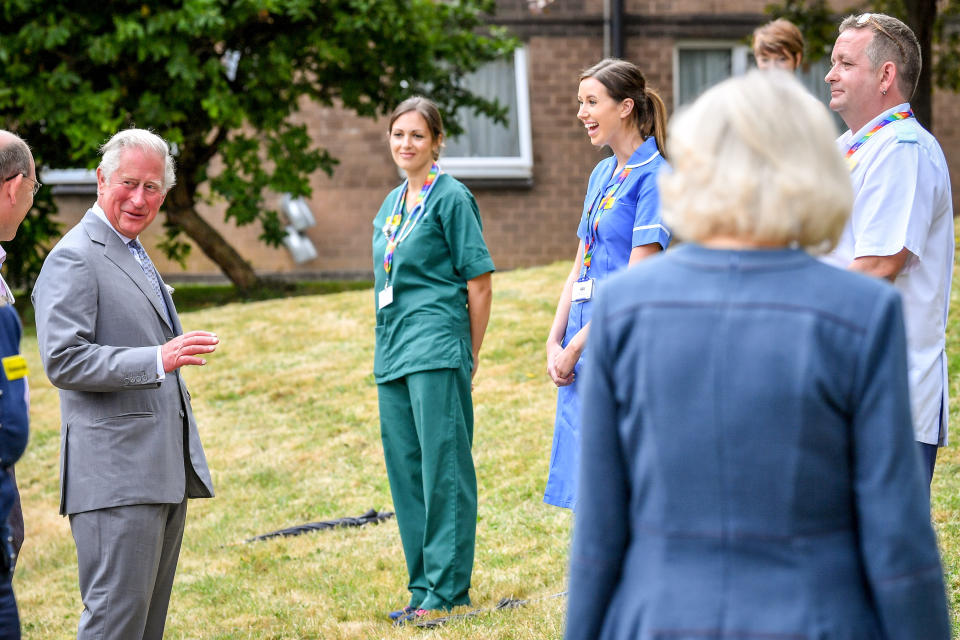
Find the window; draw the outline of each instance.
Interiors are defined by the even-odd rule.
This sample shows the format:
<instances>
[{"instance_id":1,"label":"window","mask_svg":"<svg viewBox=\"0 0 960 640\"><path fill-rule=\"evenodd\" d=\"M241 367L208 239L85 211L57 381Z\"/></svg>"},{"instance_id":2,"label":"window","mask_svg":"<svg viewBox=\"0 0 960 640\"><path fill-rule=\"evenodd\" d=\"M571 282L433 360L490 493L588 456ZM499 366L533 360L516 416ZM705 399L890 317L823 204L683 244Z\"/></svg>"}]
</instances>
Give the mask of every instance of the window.
<instances>
[{"instance_id":1,"label":"window","mask_svg":"<svg viewBox=\"0 0 960 640\"><path fill-rule=\"evenodd\" d=\"M511 60L501 60L490 63L464 78L464 84L473 92L486 98L495 98L508 109L507 124L497 123L485 116L478 116L471 112L462 113L460 118L465 130L462 135L447 140L440 164L445 171L460 179L499 182L503 181L527 183L531 182L533 161L531 134L526 49L518 48Z\"/></svg>"},{"instance_id":2,"label":"window","mask_svg":"<svg viewBox=\"0 0 960 640\"><path fill-rule=\"evenodd\" d=\"M819 60L803 65L797 73L797 77L801 82L815 97L829 108L830 96L830 85L827 84L824 79L831 67L829 56L823 56ZM830 110L841 132L848 129L838 114Z\"/></svg>"},{"instance_id":3,"label":"window","mask_svg":"<svg viewBox=\"0 0 960 640\"><path fill-rule=\"evenodd\" d=\"M756 66L750 48L744 44L740 43L717 41L700 41L679 44L675 49L674 62L674 75L675 81L674 106L679 107L692 101L708 88L732 75L739 75ZM797 72L797 79L819 100L829 108L830 90L824 79L830 68L829 57L823 57L803 67ZM839 115L831 111L840 132L847 129Z\"/></svg>"},{"instance_id":4,"label":"window","mask_svg":"<svg viewBox=\"0 0 960 640\"><path fill-rule=\"evenodd\" d=\"M88 194L97 194L97 179L95 170L79 169L46 169L40 168L40 178L42 183L51 186L53 195Z\"/></svg>"},{"instance_id":5,"label":"window","mask_svg":"<svg viewBox=\"0 0 960 640\"><path fill-rule=\"evenodd\" d=\"M678 107L693 101L708 88L731 76L744 74L750 66L750 52L748 47L742 44L704 41L685 43L675 48L674 65L675 90L674 95L674 106Z\"/></svg>"}]
</instances>

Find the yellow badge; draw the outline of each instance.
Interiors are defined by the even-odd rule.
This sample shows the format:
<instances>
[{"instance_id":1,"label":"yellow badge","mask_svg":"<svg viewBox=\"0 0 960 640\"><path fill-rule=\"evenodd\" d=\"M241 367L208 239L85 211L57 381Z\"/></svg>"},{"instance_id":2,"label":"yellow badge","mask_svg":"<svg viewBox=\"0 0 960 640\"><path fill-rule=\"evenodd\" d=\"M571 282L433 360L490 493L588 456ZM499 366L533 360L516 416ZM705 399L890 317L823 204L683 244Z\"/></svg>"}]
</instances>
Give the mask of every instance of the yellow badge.
<instances>
[{"instance_id":1,"label":"yellow badge","mask_svg":"<svg viewBox=\"0 0 960 640\"><path fill-rule=\"evenodd\" d=\"M28 375L28 368L26 360L20 355L15 355L2 358L1 360L6 378L11 381L23 378Z\"/></svg>"}]
</instances>

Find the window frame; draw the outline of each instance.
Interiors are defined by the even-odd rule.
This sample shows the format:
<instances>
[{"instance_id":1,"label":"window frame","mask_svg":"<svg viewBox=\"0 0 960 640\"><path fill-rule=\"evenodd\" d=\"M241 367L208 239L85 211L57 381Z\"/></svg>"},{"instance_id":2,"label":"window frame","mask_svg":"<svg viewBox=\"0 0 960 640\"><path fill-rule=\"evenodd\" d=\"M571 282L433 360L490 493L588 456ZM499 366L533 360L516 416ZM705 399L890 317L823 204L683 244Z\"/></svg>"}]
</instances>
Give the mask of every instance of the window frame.
<instances>
[{"instance_id":1,"label":"window frame","mask_svg":"<svg viewBox=\"0 0 960 640\"><path fill-rule=\"evenodd\" d=\"M673 85L675 89L673 93L673 107L674 111L681 107L679 91L680 65L680 50L730 49L731 55L731 77L745 74L750 68L750 59L751 51L750 47L741 41L726 39L693 39L689 40L678 40L673 48Z\"/></svg>"},{"instance_id":2,"label":"window frame","mask_svg":"<svg viewBox=\"0 0 960 640\"><path fill-rule=\"evenodd\" d=\"M676 41L673 50L673 84L674 88L673 99L674 112L681 107L679 92L680 81L679 68L680 50L695 50L728 48L731 52L731 77L742 75L756 67L752 52L752 48L742 41L723 39L693 39ZM829 109L829 93L821 97L816 91L810 94L827 108L838 129L838 134L844 132L847 128L840 115ZM804 61L804 66L818 64L819 60L815 62ZM826 57L827 65L824 75L829 72L829 57Z\"/></svg>"},{"instance_id":3,"label":"window frame","mask_svg":"<svg viewBox=\"0 0 960 640\"><path fill-rule=\"evenodd\" d=\"M42 183L50 186L52 195L74 195L97 194L97 175L95 169L55 169L41 168L39 172Z\"/></svg>"},{"instance_id":4,"label":"window frame","mask_svg":"<svg viewBox=\"0 0 960 640\"><path fill-rule=\"evenodd\" d=\"M533 152L529 89L529 76L527 50L524 45L514 51L514 72L517 102L517 133L519 140L519 156L466 157L441 155L439 162L444 171L457 178L468 181L506 181L531 182L533 174Z\"/></svg>"}]
</instances>

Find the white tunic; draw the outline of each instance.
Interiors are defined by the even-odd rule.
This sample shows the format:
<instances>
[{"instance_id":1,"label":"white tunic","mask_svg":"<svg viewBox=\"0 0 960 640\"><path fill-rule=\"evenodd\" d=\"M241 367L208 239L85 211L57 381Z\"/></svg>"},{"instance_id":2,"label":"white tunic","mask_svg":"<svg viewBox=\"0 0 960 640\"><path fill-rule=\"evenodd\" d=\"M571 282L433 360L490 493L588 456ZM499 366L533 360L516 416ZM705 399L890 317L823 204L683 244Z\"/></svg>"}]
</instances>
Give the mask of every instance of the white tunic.
<instances>
[{"instance_id":1,"label":"white tunic","mask_svg":"<svg viewBox=\"0 0 960 640\"><path fill-rule=\"evenodd\" d=\"M855 198L852 214L835 250L824 260L845 268L857 257L894 255L906 247L910 253L904 267L893 283L902 295L907 338L911 403L916 441L930 444L946 445L948 425L948 394L945 331L950 296L954 243L951 187L947 163L938 142L913 117L888 124L873 135L852 157L856 163L851 172ZM903 103L879 115L857 132L848 131L837 139L842 153L891 113L909 110L909 103Z\"/></svg>"}]
</instances>

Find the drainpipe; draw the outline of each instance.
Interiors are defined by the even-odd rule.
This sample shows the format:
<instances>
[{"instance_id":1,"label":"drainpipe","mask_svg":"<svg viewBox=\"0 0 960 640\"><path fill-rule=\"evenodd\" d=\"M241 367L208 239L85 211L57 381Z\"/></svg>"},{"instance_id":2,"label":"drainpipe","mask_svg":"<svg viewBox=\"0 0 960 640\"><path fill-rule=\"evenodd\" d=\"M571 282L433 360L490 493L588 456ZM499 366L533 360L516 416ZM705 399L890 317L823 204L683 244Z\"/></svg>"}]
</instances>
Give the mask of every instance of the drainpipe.
<instances>
[{"instance_id":1,"label":"drainpipe","mask_svg":"<svg viewBox=\"0 0 960 640\"><path fill-rule=\"evenodd\" d=\"M623 0L604 0L604 57L624 58L624 40L623 36L624 14Z\"/></svg>"}]
</instances>

